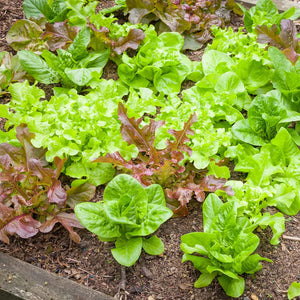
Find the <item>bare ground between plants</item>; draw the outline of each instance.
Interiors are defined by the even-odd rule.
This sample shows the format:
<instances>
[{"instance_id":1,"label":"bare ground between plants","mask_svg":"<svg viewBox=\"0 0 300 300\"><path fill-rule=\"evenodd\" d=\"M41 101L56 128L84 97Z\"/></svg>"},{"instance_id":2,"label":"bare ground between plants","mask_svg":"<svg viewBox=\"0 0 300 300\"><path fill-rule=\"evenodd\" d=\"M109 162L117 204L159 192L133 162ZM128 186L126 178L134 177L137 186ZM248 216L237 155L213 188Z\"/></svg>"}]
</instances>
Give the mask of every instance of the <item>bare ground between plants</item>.
<instances>
[{"instance_id":1,"label":"bare ground between plants","mask_svg":"<svg viewBox=\"0 0 300 300\"><path fill-rule=\"evenodd\" d=\"M117 294L120 277L120 267L114 260L111 254L112 243L101 243L96 236L84 230L78 230L83 241L78 245L70 241L67 231L58 226L50 234L41 234L26 240L16 237L11 238L11 245L0 242L0 250L27 262L52 272L113 296ZM207 288L196 289L192 286L200 274L190 263L181 264L180 236L186 233L202 230L202 205L198 203L191 203L190 208L190 213L188 217L172 219L162 225L157 234L165 244L165 253L159 257L148 256L144 253L136 264L132 267L127 269L127 285L128 299L145 299L149 300L168 299L224 300L232 298L226 296L219 284L215 282ZM287 299L286 293L291 281L300 281L300 241L295 241L285 238L281 238L281 244L275 247L269 244L271 236L271 231L267 229L258 233L261 241L258 251L260 255L272 259L273 263L263 263L264 268L253 276L247 275L245 292L239 299L248 300ZM12 51L5 41L6 33L16 20L24 17L22 9L22 0L0 0L0 50ZM287 219L285 236L300 237L300 214ZM116 67L112 62L105 70L104 74L105 78L117 78ZM195 60L201 55L201 51L188 53L189 57ZM98 187L96 196L96 200L100 200L104 188ZM240 24L240 18L234 18L231 25L237 28ZM101 8L112 5L113 1L101 1ZM6 102L5 98L0 98L0 102Z\"/></svg>"}]
</instances>

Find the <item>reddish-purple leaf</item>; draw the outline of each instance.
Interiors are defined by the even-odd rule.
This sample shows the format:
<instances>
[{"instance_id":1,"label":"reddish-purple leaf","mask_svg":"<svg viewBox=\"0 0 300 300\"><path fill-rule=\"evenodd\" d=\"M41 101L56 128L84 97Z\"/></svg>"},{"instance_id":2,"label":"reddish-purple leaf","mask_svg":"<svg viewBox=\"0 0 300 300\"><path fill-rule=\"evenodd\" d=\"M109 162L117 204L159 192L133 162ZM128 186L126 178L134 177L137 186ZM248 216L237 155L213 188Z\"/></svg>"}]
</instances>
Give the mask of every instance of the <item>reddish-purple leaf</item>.
<instances>
[{"instance_id":1,"label":"reddish-purple leaf","mask_svg":"<svg viewBox=\"0 0 300 300\"><path fill-rule=\"evenodd\" d=\"M31 20L26 19L22 19L16 21L12 26L6 36L7 43L16 51L23 50L30 50L36 52L41 52L42 50L48 48L46 44L42 42L41 37L43 30L40 25L35 22Z\"/></svg>"},{"instance_id":2,"label":"reddish-purple leaf","mask_svg":"<svg viewBox=\"0 0 300 300\"><path fill-rule=\"evenodd\" d=\"M53 182L52 186L48 189L47 196L49 200L50 203L55 203L59 206L61 207L65 206L66 198L67 200L67 195L66 191L62 188L61 183L61 182L55 179Z\"/></svg>"},{"instance_id":3,"label":"reddish-purple leaf","mask_svg":"<svg viewBox=\"0 0 300 300\"><path fill-rule=\"evenodd\" d=\"M280 24L281 30L279 35L282 41L284 42L285 48L293 47L297 52L300 51L300 39L298 38L297 37L297 29L295 24L292 20L288 19L290 20L282 19Z\"/></svg>"},{"instance_id":4,"label":"reddish-purple leaf","mask_svg":"<svg viewBox=\"0 0 300 300\"><path fill-rule=\"evenodd\" d=\"M119 119L122 123L121 130L122 138L130 144L134 144L138 148L139 152L144 152L148 154L148 155L153 154L157 151L154 147L155 133L156 129L163 125L165 123L162 121L158 121L150 120L150 124L145 126L141 129L139 126L142 121L142 118L138 119L133 118L128 118L127 114L127 110L124 105L120 101L118 108L118 113Z\"/></svg>"},{"instance_id":5,"label":"reddish-purple leaf","mask_svg":"<svg viewBox=\"0 0 300 300\"><path fill-rule=\"evenodd\" d=\"M47 185L51 185L52 182L55 177L55 174L53 169L47 168L42 167L40 160L39 160L35 158L32 158L28 161L27 166L28 164L28 171L30 171L33 175L38 177L40 179L40 183L43 184Z\"/></svg>"},{"instance_id":6,"label":"reddish-purple leaf","mask_svg":"<svg viewBox=\"0 0 300 300\"><path fill-rule=\"evenodd\" d=\"M68 230L71 238L74 242L79 243L80 243L80 239L79 235L75 232L74 233L73 227L80 228L84 228L80 223L76 217L74 213L61 213L53 216L49 216L39 229L40 229L41 232L46 233L50 232L53 228L56 223L59 223Z\"/></svg>"},{"instance_id":7,"label":"reddish-purple leaf","mask_svg":"<svg viewBox=\"0 0 300 300\"><path fill-rule=\"evenodd\" d=\"M106 156L104 157L100 157L92 161L95 162L110 163L114 165L115 166L121 167L126 169L131 170L134 168L134 163L133 165L132 161L127 162L121 155L119 152L117 152L110 154L106 154Z\"/></svg>"},{"instance_id":8,"label":"reddish-purple leaf","mask_svg":"<svg viewBox=\"0 0 300 300\"><path fill-rule=\"evenodd\" d=\"M230 21L230 11L233 10L238 13L242 13L234 0L228 0L225 7L221 5L222 0L214 0L206 1L202 0L188 1L183 1L147 0L126 0L129 13L129 21L134 24L140 23L144 21L149 23L150 22L156 21L160 22L158 27L165 31L170 31L178 32L195 41L191 44L187 43L185 45L186 49L190 48L195 50L195 47L200 48L210 39L212 38L211 29L210 29L212 25L223 26Z\"/></svg>"},{"instance_id":9,"label":"reddish-purple leaf","mask_svg":"<svg viewBox=\"0 0 300 300\"><path fill-rule=\"evenodd\" d=\"M276 24L274 24L269 28L265 25L260 25L255 28L255 30L258 36L257 35L257 40L259 43L268 44L272 46L279 47L280 49L284 49L285 48L285 44L284 43L279 36L278 32L278 28Z\"/></svg>"},{"instance_id":10,"label":"reddish-purple leaf","mask_svg":"<svg viewBox=\"0 0 300 300\"><path fill-rule=\"evenodd\" d=\"M27 215L22 215L18 216L13 219L7 224L4 226L2 230L6 233L12 235L16 234L20 236L22 238L28 238L33 236L37 234L39 230L38 228L40 227L41 223L38 221L33 219L31 215L29 214L25 214Z\"/></svg>"},{"instance_id":11,"label":"reddish-purple leaf","mask_svg":"<svg viewBox=\"0 0 300 300\"><path fill-rule=\"evenodd\" d=\"M28 162L31 158L35 158L39 160L40 160L42 166L46 166L49 164L48 163L45 158L45 154L47 150L47 149L40 148L36 148L32 145L31 140L35 137L35 133L30 133L28 128L26 124L22 124L17 127L16 128L16 136L20 142L22 144L26 154L26 159Z\"/></svg>"},{"instance_id":12,"label":"reddish-purple leaf","mask_svg":"<svg viewBox=\"0 0 300 300\"><path fill-rule=\"evenodd\" d=\"M139 46L145 37L145 34L143 30L138 29L134 28L135 29L131 29L126 37L122 37L117 41L116 46L113 47L113 50L119 55L120 55L125 52L128 48L136 50Z\"/></svg>"},{"instance_id":13,"label":"reddish-purple leaf","mask_svg":"<svg viewBox=\"0 0 300 300\"><path fill-rule=\"evenodd\" d=\"M132 8L130 11L130 13L128 19L130 23L135 24L142 23L142 21L143 17L149 14L149 11L147 9L137 8ZM158 18L155 15L153 16L156 18ZM149 16L148 17L149 19Z\"/></svg>"},{"instance_id":14,"label":"reddish-purple leaf","mask_svg":"<svg viewBox=\"0 0 300 300\"><path fill-rule=\"evenodd\" d=\"M22 148L16 147L13 146L7 143L3 143L1 144L0 145L0 157L8 156L14 163L19 164L24 164L25 158L24 159L25 154L24 150ZM4 161L8 159L6 158L2 158L2 163L6 163Z\"/></svg>"},{"instance_id":15,"label":"reddish-purple leaf","mask_svg":"<svg viewBox=\"0 0 300 300\"><path fill-rule=\"evenodd\" d=\"M281 22L280 31L276 24L274 24L269 28L265 25L255 27L256 33L258 34L257 41L261 43L265 43L271 46L277 47L278 49L282 50L283 54L294 64L297 62L299 55L296 53L300 53L300 40L297 36L297 31L296 26L292 20L287 20L283 19Z\"/></svg>"},{"instance_id":16,"label":"reddish-purple leaf","mask_svg":"<svg viewBox=\"0 0 300 300\"><path fill-rule=\"evenodd\" d=\"M1 206L1 202L7 199L8 197L13 191L12 187L1 183L0 186L0 208ZM2 209L1 207L0 210L0 220L4 219L1 217ZM0 181L2 181L1 179L0 177Z\"/></svg>"},{"instance_id":17,"label":"reddish-purple leaf","mask_svg":"<svg viewBox=\"0 0 300 300\"><path fill-rule=\"evenodd\" d=\"M180 201L180 206L173 212L181 216L187 212L187 205L194 195L198 202L204 202L206 196L204 192L214 192L217 190L223 190L229 195L233 196L234 192L230 186L224 186L226 179L219 178L215 178L215 177L211 175L203 178L200 183L196 183L195 172L190 172L190 174L186 180L179 181L172 189L167 189L167 195L172 199Z\"/></svg>"},{"instance_id":18,"label":"reddish-purple leaf","mask_svg":"<svg viewBox=\"0 0 300 300\"><path fill-rule=\"evenodd\" d=\"M293 47L285 49L281 52L285 55L287 59L291 61L294 66L298 60L300 55L297 53L296 52Z\"/></svg>"},{"instance_id":19,"label":"reddish-purple leaf","mask_svg":"<svg viewBox=\"0 0 300 300\"><path fill-rule=\"evenodd\" d=\"M55 167L56 165L55 176L57 180L59 176L60 175L63 168L64 164L67 159L67 158L62 159L56 156L55 158L54 156L54 162L53 160Z\"/></svg>"},{"instance_id":20,"label":"reddish-purple leaf","mask_svg":"<svg viewBox=\"0 0 300 300\"><path fill-rule=\"evenodd\" d=\"M4 224L4 220L10 220L12 219L14 215L13 216L14 211L13 208L8 207L0 202L0 227L2 223L3 224ZM1 189L1 185L0 188L0 197L2 192ZM1 197L0 200L1 202Z\"/></svg>"},{"instance_id":21,"label":"reddish-purple leaf","mask_svg":"<svg viewBox=\"0 0 300 300\"><path fill-rule=\"evenodd\" d=\"M200 184L200 185L203 190L203 191L210 192L214 192L217 190L221 190L225 191L228 195L232 196L234 195L234 191L233 191L231 186L224 186L226 182L226 179L220 178L216 178L212 175L210 175L205 177L204 177Z\"/></svg>"},{"instance_id":22,"label":"reddish-purple leaf","mask_svg":"<svg viewBox=\"0 0 300 300\"><path fill-rule=\"evenodd\" d=\"M181 187L178 188L172 191L171 190L167 190L167 195L172 199L173 199L177 200L180 204L180 206L176 209L174 211L175 214L184 217L182 216L186 216L188 214L188 210L187 205L190 201L192 198L194 192L192 189Z\"/></svg>"},{"instance_id":23,"label":"reddish-purple leaf","mask_svg":"<svg viewBox=\"0 0 300 300\"><path fill-rule=\"evenodd\" d=\"M46 23L45 27L45 31L42 36L42 39L46 40L50 50L52 51L56 51L58 49L67 49L72 43L80 29L80 28L74 26L74 27L69 26L66 21L62 22L57 22L52 24L48 23Z\"/></svg>"}]
</instances>

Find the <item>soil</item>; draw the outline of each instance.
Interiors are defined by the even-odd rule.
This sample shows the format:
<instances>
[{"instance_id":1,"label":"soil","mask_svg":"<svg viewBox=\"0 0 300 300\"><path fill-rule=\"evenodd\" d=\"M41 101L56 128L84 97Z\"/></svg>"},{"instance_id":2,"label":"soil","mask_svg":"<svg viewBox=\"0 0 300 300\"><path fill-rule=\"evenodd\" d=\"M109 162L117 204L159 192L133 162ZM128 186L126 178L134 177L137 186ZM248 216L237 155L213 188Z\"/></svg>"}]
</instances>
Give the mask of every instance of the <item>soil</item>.
<instances>
[{"instance_id":1,"label":"soil","mask_svg":"<svg viewBox=\"0 0 300 300\"><path fill-rule=\"evenodd\" d=\"M117 294L121 273L120 265L115 262L110 251L114 243L104 243L99 241L96 236L85 230L77 230L82 239L79 245L70 241L67 231L57 225L50 234L40 234L27 240L12 236L10 246L0 242L0 250L22 260L92 288L113 296ZM194 202L189 205L190 214L184 218L174 218L163 224L156 233L163 241L165 245L165 253L160 256L150 256L143 253L137 263L132 267L126 269L127 277L127 299L144 299L148 300L169 299L224 300L233 298L227 296L216 281L207 288L197 289L192 286L200 274L190 263L181 263L182 253L180 249L180 236L186 233L202 230L202 204ZM272 235L269 229L257 233L262 241L257 251L261 256L274 260L272 264L263 262L263 269L253 276L245 275L246 285L244 294L238 299L247 300L287 299L286 293L292 281L300 281L300 252L299 241L294 241L288 238L300 236L300 214L292 217L287 217L285 236L281 238L281 243L274 247L269 242ZM1 0L0 7L0 50L12 51L6 42L5 35L13 23L18 19L23 18L22 0ZM104 71L105 78L117 79L116 66L111 62ZM187 53L193 60L201 58L202 50L197 53L191 52ZM235 17L231 25L237 28L241 23L241 18ZM101 199L103 187L98 187L95 201ZM113 1L101 1L101 8L112 5Z\"/></svg>"}]
</instances>

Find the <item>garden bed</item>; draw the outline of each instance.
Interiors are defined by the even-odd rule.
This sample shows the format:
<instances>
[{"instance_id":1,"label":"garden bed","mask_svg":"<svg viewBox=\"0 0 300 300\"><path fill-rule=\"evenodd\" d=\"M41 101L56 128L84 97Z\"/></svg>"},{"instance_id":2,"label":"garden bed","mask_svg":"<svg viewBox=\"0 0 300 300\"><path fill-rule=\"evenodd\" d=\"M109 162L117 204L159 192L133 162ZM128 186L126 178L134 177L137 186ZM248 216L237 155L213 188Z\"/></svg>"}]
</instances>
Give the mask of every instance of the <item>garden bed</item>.
<instances>
[{"instance_id":1,"label":"garden bed","mask_svg":"<svg viewBox=\"0 0 300 300\"><path fill-rule=\"evenodd\" d=\"M81 238L80 244L76 244L70 240L68 232L60 226L56 225L53 231L47 234L40 234L25 240L18 237L11 237L9 246L0 241L0 251L58 275L75 281L85 286L112 296L117 295L121 276L121 267L114 259L110 251L113 246L113 243L99 241L95 235L85 230L76 230ZM180 239L183 234L203 230L202 215L202 203L190 202L189 207L189 215L183 218L174 218L169 220L160 227L156 234L161 238L165 246L165 252L160 256L151 256L143 253L137 263L131 267L126 269L127 275L126 296L130 299L156 300L163 299L188 299L221 300L231 299L225 293L219 284L215 280L209 287L197 289L192 286L198 278L200 273L189 263L181 263L182 255L180 248ZM286 217L286 230L280 244L275 247L269 244L273 233L268 229L258 232L261 242L257 251L261 256L271 259L274 263L262 262L264 268L253 275L245 275L246 283L245 293L239 299L248 300L287 299L286 294L291 282L300 280L300 252L299 241L289 238L299 236L300 228L300 213L295 216ZM4 50L13 52L4 40L8 30L15 21L24 17L21 6L23 1L14 1L2 0L0 6L0 51ZM110 63L104 71L104 79L117 78L116 66ZM203 51L185 51L192 60L198 60ZM241 17L234 16L231 26L236 29L241 25ZM94 201L102 199L103 187L98 187ZM0 103L6 102L9 98L1 97ZM235 177L239 178L240 174L232 172ZM111 5L114 1L107 1L107 6ZM63 183L68 184L67 178ZM269 210L274 213L274 208Z\"/></svg>"},{"instance_id":2,"label":"garden bed","mask_svg":"<svg viewBox=\"0 0 300 300\"><path fill-rule=\"evenodd\" d=\"M113 244L100 242L96 236L84 230L78 231L82 239L80 244L71 243L67 231L58 227L54 232L47 234L41 234L27 240L23 240L19 238L12 238L9 246L1 244L0 251L4 252L41 268L73 280L84 285L112 296L117 295L121 274L120 266L113 258L110 251ZM129 299L191 299L220 300L231 299L224 292L220 285L215 283L206 288L197 289L192 286L199 276L199 272L189 263L181 264L182 252L180 248L180 238L182 234L202 230L202 222L201 205L195 205L188 217L171 219L158 230L157 236L161 237L165 245L165 251L163 257L155 257L143 254L139 260L133 267L127 268L127 289ZM252 277L248 275L246 281L246 288L244 294L240 299L276 299L286 299L286 293L291 282L299 280L300 276L299 269L300 252L299 247L299 241L293 241L281 238L281 243L277 248L269 244L271 234L264 231L259 234L261 242L258 253L262 256L272 259L274 263L263 263L263 269ZM286 236L299 236L300 216L296 215L287 224Z\"/></svg>"}]
</instances>

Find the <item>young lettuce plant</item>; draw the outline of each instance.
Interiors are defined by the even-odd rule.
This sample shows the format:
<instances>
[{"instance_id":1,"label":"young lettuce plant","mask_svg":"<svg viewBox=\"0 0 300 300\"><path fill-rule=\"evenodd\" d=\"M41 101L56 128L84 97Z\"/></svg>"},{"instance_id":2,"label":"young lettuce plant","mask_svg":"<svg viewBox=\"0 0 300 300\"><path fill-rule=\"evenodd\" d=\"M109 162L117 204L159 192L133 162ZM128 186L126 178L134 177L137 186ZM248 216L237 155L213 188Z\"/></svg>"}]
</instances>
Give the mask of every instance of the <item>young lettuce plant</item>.
<instances>
[{"instance_id":1,"label":"young lettuce plant","mask_svg":"<svg viewBox=\"0 0 300 300\"><path fill-rule=\"evenodd\" d=\"M66 21L68 9L66 8L64 0L46 1L48 0L24 0L23 7L24 13L27 19L22 19L15 22L9 31L6 37L8 44L15 50L31 50L36 53L40 53L45 49L50 49L54 51L58 48L54 48L53 41L55 38L57 47L63 41L69 40L71 36L73 41L75 37L72 31L74 31L76 36L76 28L67 28L66 24ZM51 31L51 28L55 28L54 33L55 37L50 41L51 47L45 39L44 36L44 31Z\"/></svg>"},{"instance_id":2,"label":"young lettuce plant","mask_svg":"<svg viewBox=\"0 0 300 300\"><path fill-rule=\"evenodd\" d=\"M207 286L216 278L228 296L235 297L239 297L244 293L245 283L244 277L239 276L245 273L249 274L253 274L262 268L260 261L264 260L272 263L272 261L257 254L252 254L258 246L260 241L258 237L249 230L250 223L247 217L237 217L237 204L233 201L223 203L215 194L210 194L207 198L203 205L203 214L204 232L195 232L186 234L181 237L181 248L184 253L182 262L191 261L196 269L202 273L193 286L199 288Z\"/></svg>"},{"instance_id":3,"label":"young lettuce plant","mask_svg":"<svg viewBox=\"0 0 300 300\"><path fill-rule=\"evenodd\" d=\"M272 0L259 0L256 5L247 10L241 5L238 6L243 10L244 14L244 22L246 30L249 32L253 32L256 26L261 25L271 26L274 24L280 25L281 20L286 19L292 18L296 12L295 7L292 7L288 10L280 14L279 13L277 8L275 4Z\"/></svg>"},{"instance_id":4,"label":"young lettuce plant","mask_svg":"<svg viewBox=\"0 0 300 300\"><path fill-rule=\"evenodd\" d=\"M276 194L271 189L267 187L263 188L247 183L243 184L243 181L229 181L226 183L233 188L234 192L234 196L230 196L220 190L215 192L216 195L221 195L224 201L233 201L236 203L238 216L246 216L249 220L252 227L255 228L258 226L263 229L269 225L273 232L273 236L270 242L273 246L279 244L279 237L284 233L285 227L285 219L282 213L278 212L272 215L268 212L265 212L265 210L268 206L272 204L272 198Z\"/></svg>"},{"instance_id":5,"label":"young lettuce plant","mask_svg":"<svg viewBox=\"0 0 300 300\"><path fill-rule=\"evenodd\" d=\"M83 28L78 34L67 50L61 49L57 50L57 56L53 53L47 50L42 51L41 57L34 53L26 50L20 51L18 55L21 64L25 71L26 71L37 80L42 83L47 84L62 82L62 85L66 87L80 87L91 84L91 82L99 80L104 67L108 60L110 51L108 49L100 51L88 52L87 48L90 42L90 28Z\"/></svg>"},{"instance_id":6,"label":"young lettuce plant","mask_svg":"<svg viewBox=\"0 0 300 300\"><path fill-rule=\"evenodd\" d=\"M63 167L64 161L57 157L54 160L55 169L47 167L48 164L44 157L45 149L32 147L31 141L35 135L29 132L26 125L22 124L16 128L18 140L23 147L15 147L6 143L0 144L0 240L9 244L9 239L8 235L12 235L16 234L23 238L28 238L33 236L40 232L50 232L56 223L59 223L69 231L72 240L79 243L80 239L79 235L73 230L73 227L82 228L75 216L73 209L76 203L89 200L94 196L95 190L95 186L87 183L73 187L67 191L62 188L61 183L58 178Z\"/></svg>"},{"instance_id":7,"label":"young lettuce plant","mask_svg":"<svg viewBox=\"0 0 300 300\"><path fill-rule=\"evenodd\" d=\"M300 113L289 109L286 107L285 102L280 92L276 90L272 90L266 94L257 96L252 102L247 113L247 119L238 120L232 128L232 132L235 139L258 146L262 146L274 138L281 127L285 127L296 136L297 134L293 129L287 127L293 122L300 121Z\"/></svg>"},{"instance_id":8,"label":"young lettuce plant","mask_svg":"<svg viewBox=\"0 0 300 300\"><path fill-rule=\"evenodd\" d=\"M273 64L275 71L272 79L272 83L275 89L279 90L283 96L285 100L286 106L290 109L300 113L300 60L298 59L294 65L279 49L273 47L269 47L268 52L269 56Z\"/></svg>"},{"instance_id":9,"label":"young lettuce plant","mask_svg":"<svg viewBox=\"0 0 300 300\"><path fill-rule=\"evenodd\" d=\"M194 194L199 202L203 202L205 198L205 192L213 192L219 189L224 190L231 195L232 191L230 187L224 187L226 180L221 178L216 178L211 175L206 177L207 169L199 170L191 165L183 165L184 153L191 155L191 150L187 143L189 139L194 133L191 127L197 119L196 114L192 114L187 122L184 124L183 129L178 131L171 129L169 131L173 138L168 140L165 148L160 150L155 148L154 143L156 130L165 123L151 119L149 124L140 129L140 125L143 119L128 118L127 114L127 110L122 103L119 103L118 112L119 118L122 124L121 131L123 139L131 145L135 145L139 152L138 156L134 159L127 161L117 152L98 158L93 162L111 163L129 173L146 187L152 184L160 184L166 192L168 196L176 202L179 201L180 206L176 208L175 213L183 217L188 214L187 203L191 200Z\"/></svg>"},{"instance_id":10,"label":"young lettuce plant","mask_svg":"<svg viewBox=\"0 0 300 300\"><path fill-rule=\"evenodd\" d=\"M193 64L188 57L180 52L184 42L182 36L178 33L167 32L158 36L154 30L151 35L140 49L135 57L129 57L125 52L122 57L122 63L119 64L118 70L118 74L121 80L129 86L135 89L144 88L151 88L155 91L162 92L165 94L179 93L181 89L181 84L193 70Z\"/></svg>"},{"instance_id":11,"label":"young lettuce plant","mask_svg":"<svg viewBox=\"0 0 300 300\"><path fill-rule=\"evenodd\" d=\"M298 213L300 209L300 198L299 194L300 182L299 178L300 162L300 150L293 140L287 129L281 128L274 138L270 143L263 145L259 152L257 149L249 151L249 146L246 151L241 147L237 147L224 155L238 158L235 168L235 171L248 173L246 180L248 185L259 187L268 191L269 195L266 195L266 201L268 206L275 206L282 212L288 215L294 215Z\"/></svg>"},{"instance_id":12,"label":"young lettuce plant","mask_svg":"<svg viewBox=\"0 0 300 300\"><path fill-rule=\"evenodd\" d=\"M101 80L96 88L86 95L78 95L75 90L55 89L55 95L48 101L39 101L45 98L45 92L34 85L30 86L28 82L12 84L9 88L12 97L9 103L0 105L0 115L8 120L5 125L6 132L0 131L0 142L8 142L18 146L15 136L15 127L22 123L26 123L30 131L36 134L32 142L33 146L47 148L46 159L51 163L56 155L62 158L68 158L64 165L63 173L74 178L82 178L97 186L105 183L113 178L115 171L111 164L96 164L91 162L94 158L112 151L119 151L128 160L138 152L133 146L129 146L122 138L120 131L121 124L117 118L117 112L118 104L122 97L127 94L127 90L120 82L111 80Z\"/></svg>"},{"instance_id":13,"label":"young lettuce plant","mask_svg":"<svg viewBox=\"0 0 300 300\"><path fill-rule=\"evenodd\" d=\"M142 248L147 253L151 255L160 255L164 250L164 246L162 241L158 237L154 235L149 238L145 237L156 231L160 225L172 217L172 211L166 207L165 198L162 188L156 184L143 188L141 184L135 179L128 175L122 174L117 176L106 186L103 196L103 200L96 203L81 203L75 206L75 213L81 224L89 230L98 236L101 241L115 241L115 248L111 250L113 257L123 266L130 267L137 261L141 254Z\"/></svg>"}]
</instances>

